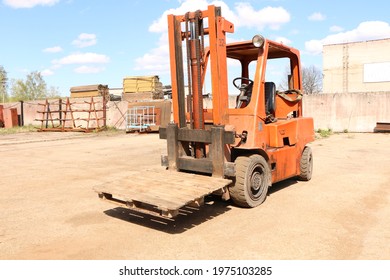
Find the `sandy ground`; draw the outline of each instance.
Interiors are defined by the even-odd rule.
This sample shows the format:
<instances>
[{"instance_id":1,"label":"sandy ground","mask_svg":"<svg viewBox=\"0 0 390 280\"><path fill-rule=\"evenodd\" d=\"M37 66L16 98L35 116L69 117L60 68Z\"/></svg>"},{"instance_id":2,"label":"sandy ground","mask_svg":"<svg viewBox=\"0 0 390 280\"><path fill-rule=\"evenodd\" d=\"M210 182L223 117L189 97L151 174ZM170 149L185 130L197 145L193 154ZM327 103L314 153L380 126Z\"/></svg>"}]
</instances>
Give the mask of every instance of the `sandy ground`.
<instances>
[{"instance_id":1,"label":"sandy ground","mask_svg":"<svg viewBox=\"0 0 390 280\"><path fill-rule=\"evenodd\" d=\"M130 211L99 200L92 188L97 184L125 176L127 171L160 166L160 153L165 150L165 140L159 140L157 134L144 135L117 133L83 134L76 133L26 133L0 136L0 259L219 259L304 259L390 259L390 134L341 134L318 140L311 144L314 155L314 172L312 180L308 182L288 180L273 186L264 204L254 209L243 209L217 199L210 199L201 209L172 221L159 220L148 216L136 215Z\"/></svg>"}]
</instances>

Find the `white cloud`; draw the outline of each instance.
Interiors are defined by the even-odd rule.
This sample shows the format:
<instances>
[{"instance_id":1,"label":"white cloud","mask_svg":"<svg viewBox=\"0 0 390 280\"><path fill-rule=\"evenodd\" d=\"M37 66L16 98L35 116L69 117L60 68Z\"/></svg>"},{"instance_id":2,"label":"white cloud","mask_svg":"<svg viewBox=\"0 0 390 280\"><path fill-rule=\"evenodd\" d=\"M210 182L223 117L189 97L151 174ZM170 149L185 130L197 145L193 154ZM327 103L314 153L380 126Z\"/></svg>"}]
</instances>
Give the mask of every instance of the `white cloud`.
<instances>
[{"instance_id":1,"label":"white cloud","mask_svg":"<svg viewBox=\"0 0 390 280\"><path fill-rule=\"evenodd\" d=\"M52 53L56 53L61 52L64 50L59 46L54 46L56 47L51 47L43 49L43 52Z\"/></svg>"},{"instance_id":2,"label":"white cloud","mask_svg":"<svg viewBox=\"0 0 390 280\"><path fill-rule=\"evenodd\" d=\"M320 13L320 12L316 12L312 14L307 18L311 21L322 21L326 19L326 16Z\"/></svg>"},{"instance_id":3,"label":"white cloud","mask_svg":"<svg viewBox=\"0 0 390 280\"><path fill-rule=\"evenodd\" d=\"M196 1L190 0L188 0L181 3L181 6L175 9L170 9L165 11L161 16L161 17L156 20L150 25L149 30L151 32L158 32L158 33L167 31L168 27L167 26L167 16L171 14L178 15L184 14L185 13L189 11L194 11L199 9L203 10L207 8L208 2L205 0L200 0Z\"/></svg>"},{"instance_id":4,"label":"white cloud","mask_svg":"<svg viewBox=\"0 0 390 280\"><path fill-rule=\"evenodd\" d=\"M166 11L148 27L150 32L163 33L159 41L158 47L151 50L141 57L136 59L136 70L147 70L156 73L169 73L169 48L168 39L166 33L168 29L167 18L168 14L182 15L189 11L202 10L206 10L208 5L214 5L220 7L224 18L230 22L234 23L235 27L241 27L254 28L261 30L268 28L275 30L279 29L282 25L290 21L290 14L283 7L267 7L257 10L247 3L237 3L232 11L226 3L222 1L192 0L180 1L180 7L174 9L170 9ZM229 41L230 37L226 39Z\"/></svg>"},{"instance_id":5,"label":"white cloud","mask_svg":"<svg viewBox=\"0 0 390 280\"><path fill-rule=\"evenodd\" d=\"M78 67L74 69L74 72L81 74L94 74L102 72L105 70L105 67L100 67L88 66L84 65L79 67Z\"/></svg>"},{"instance_id":6,"label":"white cloud","mask_svg":"<svg viewBox=\"0 0 390 280\"><path fill-rule=\"evenodd\" d=\"M209 2L205 0L188 0L181 2L181 6L175 9L170 9L164 12L161 17L153 22L149 28L150 32L167 32L167 15L172 14L179 15L184 14L189 11L202 10L206 10L208 5L213 5L221 7L224 18L234 23L236 27L244 27L255 28L262 30L266 27L275 30L279 29L284 24L290 21L290 15L287 10L281 7L267 7L257 10L248 3L238 3L235 5L234 12L224 1L213 1Z\"/></svg>"},{"instance_id":7,"label":"white cloud","mask_svg":"<svg viewBox=\"0 0 390 280\"><path fill-rule=\"evenodd\" d=\"M293 42L292 41L284 37L278 36L280 37L277 37L273 40L280 43L281 43L285 45L289 45Z\"/></svg>"},{"instance_id":8,"label":"white cloud","mask_svg":"<svg viewBox=\"0 0 390 280\"><path fill-rule=\"evenodd\" d=\"M106 63L110 62L110 58L108 56L101 54L93 53L87 52L89 53L77 53L69 55L58 60L53 60L52 63L56 65L61 64L59 65L80 64L85 64L92 63L97 64Z\"/></svg>"},{"instance_id":9,"label":"white cloud","mask_svg":"<svg viewBox=\"0 0 390 280\"><path fill-rule=\"evenodd\" d=\"M314 55L321 54L322 52L323 42L322 44L321 40L312 40L305 42L305 50L309 53Z\"/></svg>"},{"instance_id":10,"label":"white cloud","mask_svg":"<svg viewBox=\"0 0 390 280\"><path fill-rule=\"evenodd\" d=\"M50 68L54 70L57 69L61 68L63 66L61 64L55 63L54 62L56 61L52 61L52 66Z\"/></svg>"},{"instance_id":11,"label":"white cloud","mask_svg":"<svg viewBox=\"0 0 390 280\"><path fill-rule=\"evenodd\" d=\"M13 8L32 8L39 5L44 6L50 6L54 5L60 1L58 0L3 0L3 2L4 4Z\"/></svg>"},{"instance_id":12,"label":"white cloud","mask_svg":"<svg viewBox=\"0 0 390 280\"><path fill-rule=\"evenodd\" d=\"M390 26L387 22L379 21L367 21L359 24L355 29L348 31L330 35L322 39L318 40L312 40L305 43L306 51L312 54L320 54L322 51L322 47L323 45L343 43L355 42L380 39L390 38Z\"/></svg>"},{"instance_id":13,"label":"white cloud","mask_svg":"<svg viewBox=\"0 0 390 280\"><path fill-rule=\"evenodd\" d=\"M280 7L266 7L260 10L256 10L248 3L238 3L235 8L237 15L238 19L235 25L238 27L242 26L247 27L255 27L259 30L262 30L267 27L273 30L278 30L284 24L290 21L290 15L284 8Z\"/></svg>"},{"instance_id":14,"label":"white cloud","mask_svg":"<svg viewBox=\"0 0 390 280\"><path fill-rule=\"evenodd\" d=\"M332 44L339 43L354 42L370 40L377 39L390 38L390 26L387 22L375 21L366 21L368 22L363 22L359 24L357 28L350 31L343 32L327 36L327 37L322 40L325 44Z\"/></svg>"},{"instance_id":15,"label":"white cloud","mask_svg":"<svg viewBox=\"0 0 390 280\"><path fill-rule=\"evenodd\" d=\"M344 31L344 28L336 25L332 26L331 26L329 30L330 32L335 33L341 32Z\"/></svg>"},{"instance_id":16,"label":"white cloud","mask_svg":"<svg viewBox=\"0 0 390 280\"><path fill-rule=\"evenodd\" d=\"M73 41L72 44L79 48L84 48L86 47L95 45L97 42L96 36L95 34L81 33L78 37L78 38Z\"/></svg>"},{"instance_id":17,"label":"white cloud","mask_svg":"<svg viewBox=\"0 0 390 280\"><path fill-rule=\"evenodd\" d=\"M50 76L54 75L54 72L53 71L49 69L46 69L40 72L42 76Z\"/></svg>"},{"instance_id":18,"label":"white cloud","mask_svg":"<svg viewBox=\"0 0 390 280\"><path fill-rule=\"evenodd\" d=\"M300 33L299 29L293 29L288 33L291 35L296 35L300 34Z\"/></svg>"},{"instance_id":19,"label":"white cloud","mask_svg":"<svg viewBox=\"0 0 390 280\"><path fill-rule=\"evenodd\" d=\"M165 33L160 36L159 42L159 47L152 50L141 57L136 59L136 65L135 70L155 70L164 73L169 73L169 50L167 34Z\"/></svg>"}]
</instances>

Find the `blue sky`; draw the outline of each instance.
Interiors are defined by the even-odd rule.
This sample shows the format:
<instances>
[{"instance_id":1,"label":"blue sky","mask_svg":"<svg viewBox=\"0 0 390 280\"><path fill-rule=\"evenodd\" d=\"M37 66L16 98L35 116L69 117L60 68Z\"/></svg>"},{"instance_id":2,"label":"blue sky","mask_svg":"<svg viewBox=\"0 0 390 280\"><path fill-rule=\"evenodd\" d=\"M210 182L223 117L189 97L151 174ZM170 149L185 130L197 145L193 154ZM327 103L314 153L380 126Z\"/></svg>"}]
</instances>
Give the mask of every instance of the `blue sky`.
<instances>
[{"instance_id":1,"label":"blue sky","mask_svg":"<svg viewBox=\"0 0 390 280\"><path fill-rule=\"evenodd\" d=\"M221 6L223 16L235 24L235 33L228 35L228 41L249 40L256 34L261 34L270 39L283 42L301 50L301 58L304 66L314 65L322 69L322 44L329 44L390 38L389 12L390 2L379 0L364 1L360 0L351 1L281 0L229 0L221 1L199 0L112 0L0 0L0 23L1 29L0 52L0 63L8 73L8 79L23 79L32 71L40 71L48 85L58 88L62 96L69 96L69 88L73 86L93 84L108 84L110 88L121 87L124 76L158 75L164 84L170 84L166 16L171 13L183 14L187 11L206 8L210 4Z\"/></svg>"}]
</instances>

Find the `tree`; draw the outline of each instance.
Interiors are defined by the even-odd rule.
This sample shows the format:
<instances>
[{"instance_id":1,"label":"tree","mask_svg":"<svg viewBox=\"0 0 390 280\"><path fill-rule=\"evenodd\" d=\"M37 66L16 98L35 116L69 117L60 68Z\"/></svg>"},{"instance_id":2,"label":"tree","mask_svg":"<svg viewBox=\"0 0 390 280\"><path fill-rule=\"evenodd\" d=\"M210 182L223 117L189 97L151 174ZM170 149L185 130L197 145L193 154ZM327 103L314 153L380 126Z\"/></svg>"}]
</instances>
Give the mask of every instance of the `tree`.
<instances>
[{"instance_id":1,"label":"tree","mask_svg":"<svg viewBox=\"0 0 390 280\"><path fill-rule=\"evenodd\" d=\"M25 81L21 80L22 79L13 80L11 92L12 92L12 100L17 101L24 100L22 101L31 100L36 100L45 99L47 94L47 88L46 83L43 78L40 72L35 71L28 74Z\"/></svg>"},{"instance_id":2,"label":"tree","mask_svg":"<svg viewBox=\"0 0 390 280\"><path fill-rule=\"evenodd\" d=\"M322 91L322 71L313 65L312 66L306 67L302 67L302 83L303 93L308 95L321 93ZM285 77L278 86L281 90L285 90L288 89L288 81L287 77L289 76L290 72L290 71L289 67L286 67L286 74L283 76Z\"/></svg>"},{"instance_id":3,"label":"tree","mask_svg":"<svg viewBox=\"0 0 390 280\"><path fill-rule=\"evenodd\" d=\"M55 98L59 98L61 97L59 92L58 88L57 88L53 86L52 86L47 90L46 94L46 98L54 99Z\"/></svg>"},{"instance_id":4,"label":"tree","mask_svg":"<svg viewBox=\"0 0 390 280\"><path fill-rule=\"evenodd\" d=\"M303 89L305 94L317 94L322 92L322 71L313 65L311 66L302 68L302 83Z\"/></svg>"},{"instance_id":5,"label":"tree","mask_svg":"<svg viewBox=\"0 0 390 280\"><path fill-rule=\"evenodd\" d=\"M0 102L2 102L3 103L8 101L8 96L7 92L8 82L7 72L5 71L4 67L0 65L0 98L1 98Z\"/></svg>"}]
</instances>

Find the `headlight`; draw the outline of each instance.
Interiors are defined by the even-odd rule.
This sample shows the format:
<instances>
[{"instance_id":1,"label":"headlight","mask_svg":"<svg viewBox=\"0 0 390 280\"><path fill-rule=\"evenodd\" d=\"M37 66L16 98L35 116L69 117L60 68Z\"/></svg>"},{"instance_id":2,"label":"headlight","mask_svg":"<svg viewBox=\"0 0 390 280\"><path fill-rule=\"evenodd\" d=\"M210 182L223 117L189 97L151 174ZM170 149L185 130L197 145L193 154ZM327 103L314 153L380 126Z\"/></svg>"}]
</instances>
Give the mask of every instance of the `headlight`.
<instances>
[{"instance_id":1,"label":"headlight","mask_svg":"<svg viewBox=\"0 0 390 280\"><path fill-rule=\"evenodd\" d=\"M265 42L265 38L263 36L259 35L255 35L252 39L252 42L254 46L258 48L262 48L263 47Z\"/></svg>"}]
</instances>

